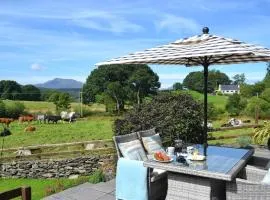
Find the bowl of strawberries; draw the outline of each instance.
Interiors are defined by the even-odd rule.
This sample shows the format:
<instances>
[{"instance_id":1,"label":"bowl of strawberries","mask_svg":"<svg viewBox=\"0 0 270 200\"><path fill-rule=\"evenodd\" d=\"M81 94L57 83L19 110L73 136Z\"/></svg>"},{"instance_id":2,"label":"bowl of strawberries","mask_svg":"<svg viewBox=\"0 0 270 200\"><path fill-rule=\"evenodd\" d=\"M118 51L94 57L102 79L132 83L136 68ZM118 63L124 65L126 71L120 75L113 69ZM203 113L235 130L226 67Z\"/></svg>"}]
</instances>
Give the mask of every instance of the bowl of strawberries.
<instances>
[{"instance_id":1,"label":"bowl of strawberries","mask_svg":"<svg viewBox=\"0 0 270 200\"><path fill-rule=\"evenodd\" d=\"M161 151L157 151L159 152L155 152L154 155L154 160L158 162L169 163L167 162L172 162L173 160L173 158L172 158L165 153Z\"/></svg>"}]
</instances>

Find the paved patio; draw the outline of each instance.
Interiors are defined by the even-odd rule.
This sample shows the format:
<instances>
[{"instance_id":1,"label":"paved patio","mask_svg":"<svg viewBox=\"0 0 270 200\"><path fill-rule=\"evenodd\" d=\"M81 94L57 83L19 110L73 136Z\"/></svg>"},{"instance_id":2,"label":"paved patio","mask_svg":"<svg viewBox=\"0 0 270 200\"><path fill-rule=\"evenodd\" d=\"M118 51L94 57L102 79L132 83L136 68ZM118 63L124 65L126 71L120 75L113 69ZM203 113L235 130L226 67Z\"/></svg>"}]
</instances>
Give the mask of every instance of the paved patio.
<instances>
[{"instance_id":1,"label":"paved patio","mask_svg":"<svg viewBox=\"0 0 270 200\"><path fill-rule=\"evenodd\" d=\"M111 180L111 181L99 183L97 184L86 183L73 187L56 194L54 194L43 199L44 200L90 200L88 199L95 200L115 200L115 180Z\"/></svg>"}]
</instances>

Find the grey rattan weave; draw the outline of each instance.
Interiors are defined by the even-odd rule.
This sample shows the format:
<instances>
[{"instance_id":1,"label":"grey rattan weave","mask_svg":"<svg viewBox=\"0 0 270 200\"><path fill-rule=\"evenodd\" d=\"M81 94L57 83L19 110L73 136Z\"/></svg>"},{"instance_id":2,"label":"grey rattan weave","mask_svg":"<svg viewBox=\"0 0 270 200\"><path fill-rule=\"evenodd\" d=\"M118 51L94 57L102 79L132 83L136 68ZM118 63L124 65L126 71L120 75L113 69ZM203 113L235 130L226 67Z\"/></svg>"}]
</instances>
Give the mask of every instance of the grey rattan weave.
<instances>
[{"instance_id":1,"label":"grey rattan weave","mask_svg":"<svg viewBox=\"0 0 270 200\"><path fill-rule=\"evenodd\" d=\"M236 178L235 182L228 182L226 185L226 199L229 200L270 200L270 185L264 185L260 183L267 172L266 170L259 169L251 166L247 166L244 170L242 174L243 178Z\"/></svg>"}]
</instances>

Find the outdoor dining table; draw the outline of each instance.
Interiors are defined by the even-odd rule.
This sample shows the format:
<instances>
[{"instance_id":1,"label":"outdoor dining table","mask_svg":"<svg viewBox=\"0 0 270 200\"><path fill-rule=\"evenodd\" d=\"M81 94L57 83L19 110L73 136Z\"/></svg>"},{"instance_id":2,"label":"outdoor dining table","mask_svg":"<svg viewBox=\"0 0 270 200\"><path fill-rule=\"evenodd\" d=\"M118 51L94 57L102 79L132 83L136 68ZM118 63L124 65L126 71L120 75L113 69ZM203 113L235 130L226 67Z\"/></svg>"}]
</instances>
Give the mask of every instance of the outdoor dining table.
<instances>
[{"instance_id":1,"label":"outdoor dining table","mask_svg":"<svg viewBox=\"0 0 270 200\"><path fill-rule=\"evenodd\" d=\"M182 199L195 200L214 199L218 200L222 199L226 199L226 181L233 181L240 170L243 169L247 162L252 156L255 150L251 149L241 149L225 147L212 146L208 146L206 159L203 161L193 161L187 160L186 164L178 162L174 159L171 163L163 163L150 159L144 162L144 167L166 170L168 174L168 188L166 200L177 200ZM201 155L203 152L203 147L196 145Z\"/></svg>"}]
</instances>

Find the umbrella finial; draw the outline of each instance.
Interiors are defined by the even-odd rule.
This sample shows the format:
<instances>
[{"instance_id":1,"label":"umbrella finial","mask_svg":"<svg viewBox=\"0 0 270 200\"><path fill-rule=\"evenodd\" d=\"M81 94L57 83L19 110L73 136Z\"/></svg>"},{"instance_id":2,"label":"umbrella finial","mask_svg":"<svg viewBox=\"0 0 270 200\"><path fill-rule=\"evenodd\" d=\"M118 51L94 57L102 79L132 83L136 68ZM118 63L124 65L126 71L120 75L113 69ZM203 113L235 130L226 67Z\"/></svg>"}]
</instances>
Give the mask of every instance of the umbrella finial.
<instances>
[{"instance_id":1,"label":"umbrella finial","mask_svg":"<svg viewBox=\"0 0 270 200\"><path fill-rule=\"evenodd\" d=\"M208 34L209 32L209 28L207 27L205 27L202 29L203 33L204 34Z\"/></svg>"}]
</instances>

